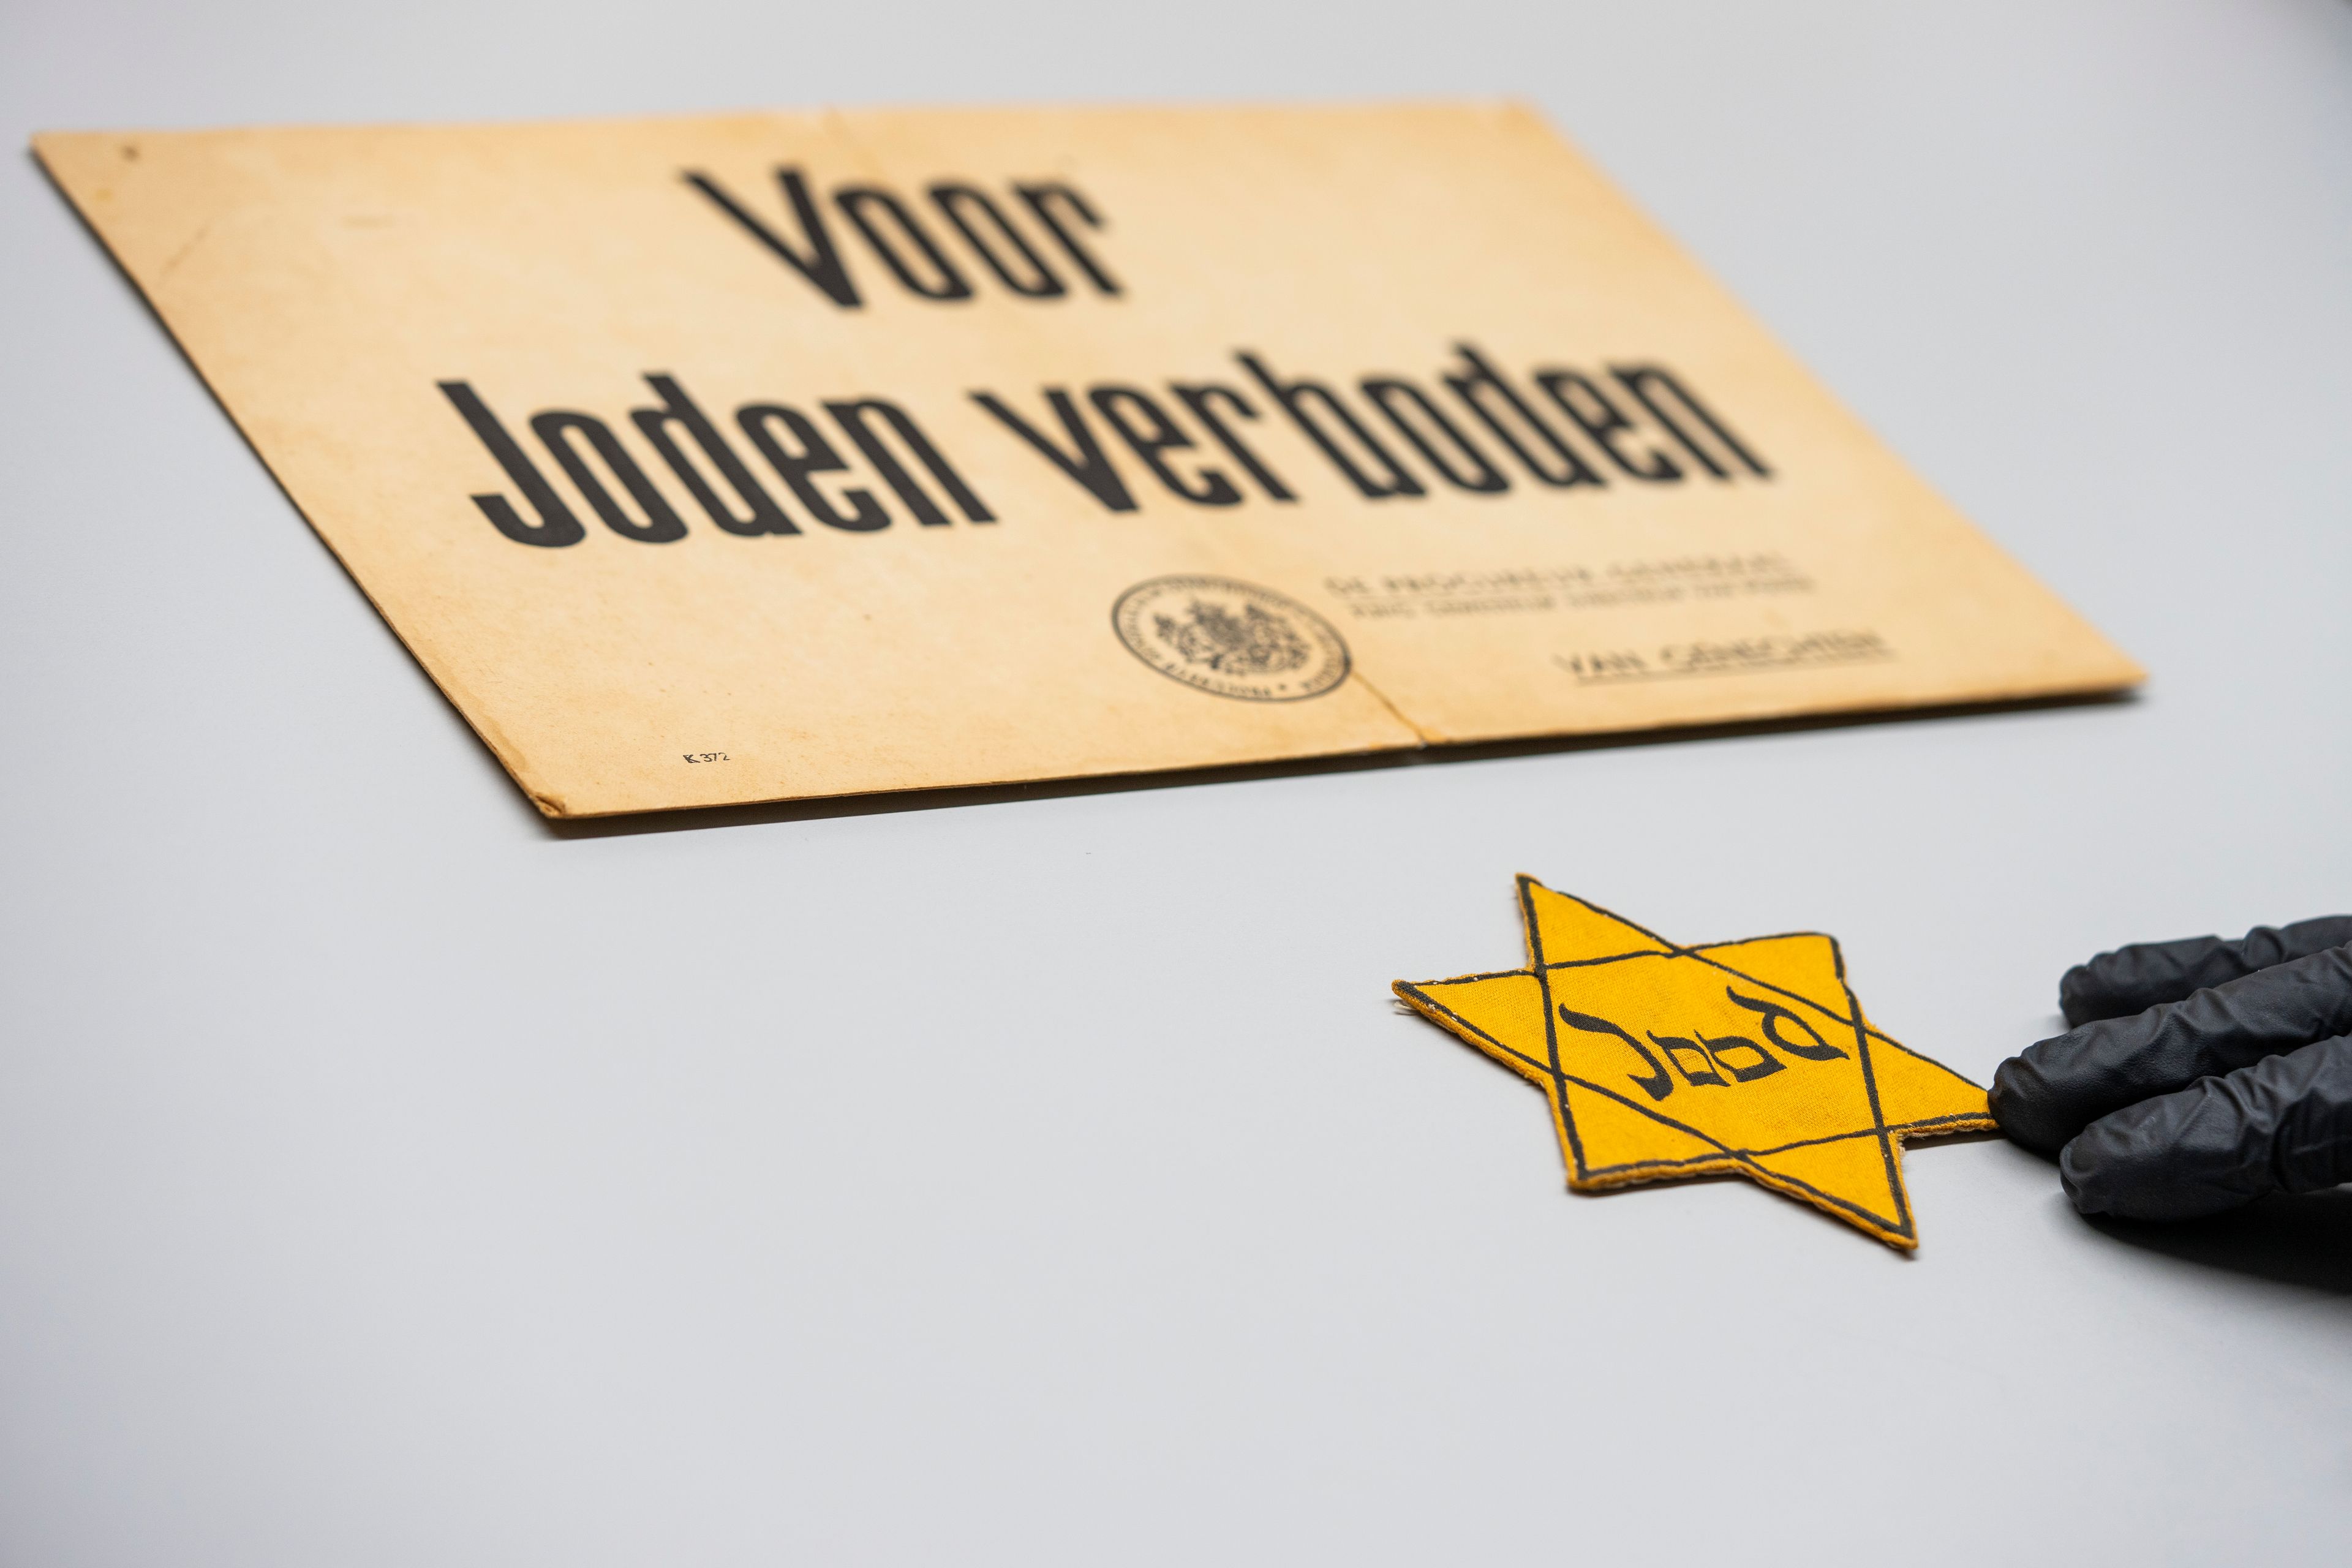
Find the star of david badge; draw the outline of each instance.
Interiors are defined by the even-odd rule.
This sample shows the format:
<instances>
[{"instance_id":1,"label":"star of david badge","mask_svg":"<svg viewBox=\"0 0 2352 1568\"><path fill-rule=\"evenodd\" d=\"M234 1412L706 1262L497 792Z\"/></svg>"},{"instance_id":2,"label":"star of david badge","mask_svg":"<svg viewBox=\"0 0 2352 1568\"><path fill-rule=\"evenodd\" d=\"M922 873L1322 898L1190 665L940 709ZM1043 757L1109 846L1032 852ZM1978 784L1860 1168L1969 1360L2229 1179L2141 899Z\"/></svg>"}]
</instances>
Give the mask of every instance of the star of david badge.
<instances>
[{"instance_id":1,"label":"star of david badge","mask_svg":"<svg viewBox=\"0 0 2352 1568\"><path fill-rule=\"evenodd\" d=\"M1918 1245L1904 1181L1900 1156L1906 1138L1993 1130L1984 1089L1894 1040L1871 1025L1853 994L1836 940L1822 933L1790 933L1686 947L1522 875L1517 885L1529 955L1524 969L1393 986L1411 1006L1548 1090L1574 1189L1595 1192L1643 1182L1736 1174L1809 1203L1900 1249Z\"/></svg>"}]
</instances>

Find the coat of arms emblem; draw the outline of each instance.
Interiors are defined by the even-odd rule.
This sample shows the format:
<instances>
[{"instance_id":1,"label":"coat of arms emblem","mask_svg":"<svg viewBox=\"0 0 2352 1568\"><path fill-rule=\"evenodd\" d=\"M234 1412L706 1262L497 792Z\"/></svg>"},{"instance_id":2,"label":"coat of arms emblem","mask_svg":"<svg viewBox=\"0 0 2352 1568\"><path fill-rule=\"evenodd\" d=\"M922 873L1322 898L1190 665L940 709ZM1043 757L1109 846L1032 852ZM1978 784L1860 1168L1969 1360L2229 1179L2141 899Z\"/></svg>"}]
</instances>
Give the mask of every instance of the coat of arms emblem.
<instances>
[{"instance_id":1,"label":"coat of arms emblem","mask_svg":"<svg viewBox=\"0 0 2352 1568\"><path fill-rule=\"evenodd\" d=\"M1289 701L1320 695L1343 682L1349 669L1349 652L1335 628L1307 606L1264 586L1204 574L1155 578L1128 590L1113 608L1114 627L1131 653L1162 675L1218 696L1261 701Z\"/></svg>"},{"instance_id":2,"label":"coat of arms emblem","mask_svg":"<svg viewBox=\"0 0 2352 1568\"><path fill-rule=\"evenodd\" d=\"M1213 602L1193 598L1181 619L1162 614L1154 617L1159 638L1190 662L1226 674L1262 676L1295 669L1309 658L1308 645L1289 625L1254 603L1244 605L1239 616Z\"/></svg>"}]
</instances>

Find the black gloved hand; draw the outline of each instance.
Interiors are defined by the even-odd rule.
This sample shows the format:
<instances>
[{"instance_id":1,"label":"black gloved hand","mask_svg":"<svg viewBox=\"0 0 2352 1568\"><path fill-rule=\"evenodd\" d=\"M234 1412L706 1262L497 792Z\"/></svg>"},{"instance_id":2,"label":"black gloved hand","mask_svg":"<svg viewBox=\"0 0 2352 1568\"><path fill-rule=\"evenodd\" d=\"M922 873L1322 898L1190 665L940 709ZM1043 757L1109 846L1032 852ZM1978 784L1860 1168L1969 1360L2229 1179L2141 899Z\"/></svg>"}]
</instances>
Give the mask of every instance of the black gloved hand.
<instances>
[{"instance_id":1,"label":"black gloved hand","mask_svg":"<svg viewBox=\"0 0 2352 1568\"><path fill-rule=\"evenodd\" d=\"M2310 1192L2352 1180L2352 915L2256 929L2236 942L2210 937L2123 947L2069 971L2060 984L2061 1006L2071 1031L2032 1046L1997 1069L1990 1097L1992 1114L2012 1141L2059 1158L2063 1187L2080 1212L2144 1219L2181 1219L2220 1212L2273 1191Z\"/></svg>"}]
</instances>

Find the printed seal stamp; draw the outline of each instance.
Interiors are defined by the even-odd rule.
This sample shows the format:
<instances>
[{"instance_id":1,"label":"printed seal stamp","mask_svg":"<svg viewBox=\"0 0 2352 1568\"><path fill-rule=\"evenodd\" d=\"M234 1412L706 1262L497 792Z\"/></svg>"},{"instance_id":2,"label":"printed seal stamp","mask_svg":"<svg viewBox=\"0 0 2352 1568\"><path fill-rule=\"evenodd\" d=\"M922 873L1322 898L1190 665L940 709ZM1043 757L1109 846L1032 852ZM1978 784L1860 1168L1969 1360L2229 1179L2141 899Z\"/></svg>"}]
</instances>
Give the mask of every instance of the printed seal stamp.
<instances>
[{"instance_id":1,"label":"printed seal stamp","mask_svg":"<svg viewBox=\"0 0 2352 1568\"><path fill-rule=\"evenodd\" d=\"M1170 575L1139 583L1121 595L1113 608L1112 624L1121 640L1142 662L1173 679L1223 697L1259 701L1292 701L1321 695L1342 683L1350 668L1349 654L1336 630L1313 610L1280 594L1243 581L1206 575Z\"/></svg>"}]
</instances>

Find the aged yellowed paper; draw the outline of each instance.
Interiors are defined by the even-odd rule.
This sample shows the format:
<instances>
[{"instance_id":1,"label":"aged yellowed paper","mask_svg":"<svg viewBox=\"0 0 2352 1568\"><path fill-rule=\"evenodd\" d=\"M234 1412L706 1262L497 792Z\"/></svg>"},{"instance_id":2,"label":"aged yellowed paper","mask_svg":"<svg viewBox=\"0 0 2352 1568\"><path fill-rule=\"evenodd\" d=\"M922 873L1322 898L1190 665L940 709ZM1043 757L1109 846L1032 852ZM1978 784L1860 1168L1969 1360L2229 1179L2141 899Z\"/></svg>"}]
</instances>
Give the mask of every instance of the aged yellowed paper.
<instances>
[{"instance_id":1,"label":"aged yellowed paper","mask_svg":"<svg viewBox=\"0 0 2352 1568\"><path fill-rule=\"evenodd\" d=\"M2140 672L1911 475L1693 263L1528 111L1509 106L772 113L625 122L41 135L37 156L148 299L289 495L427 670L544 812L572 816L1227 764L1432 744L2114 690Z\"/></svg>"}]
</instances>

